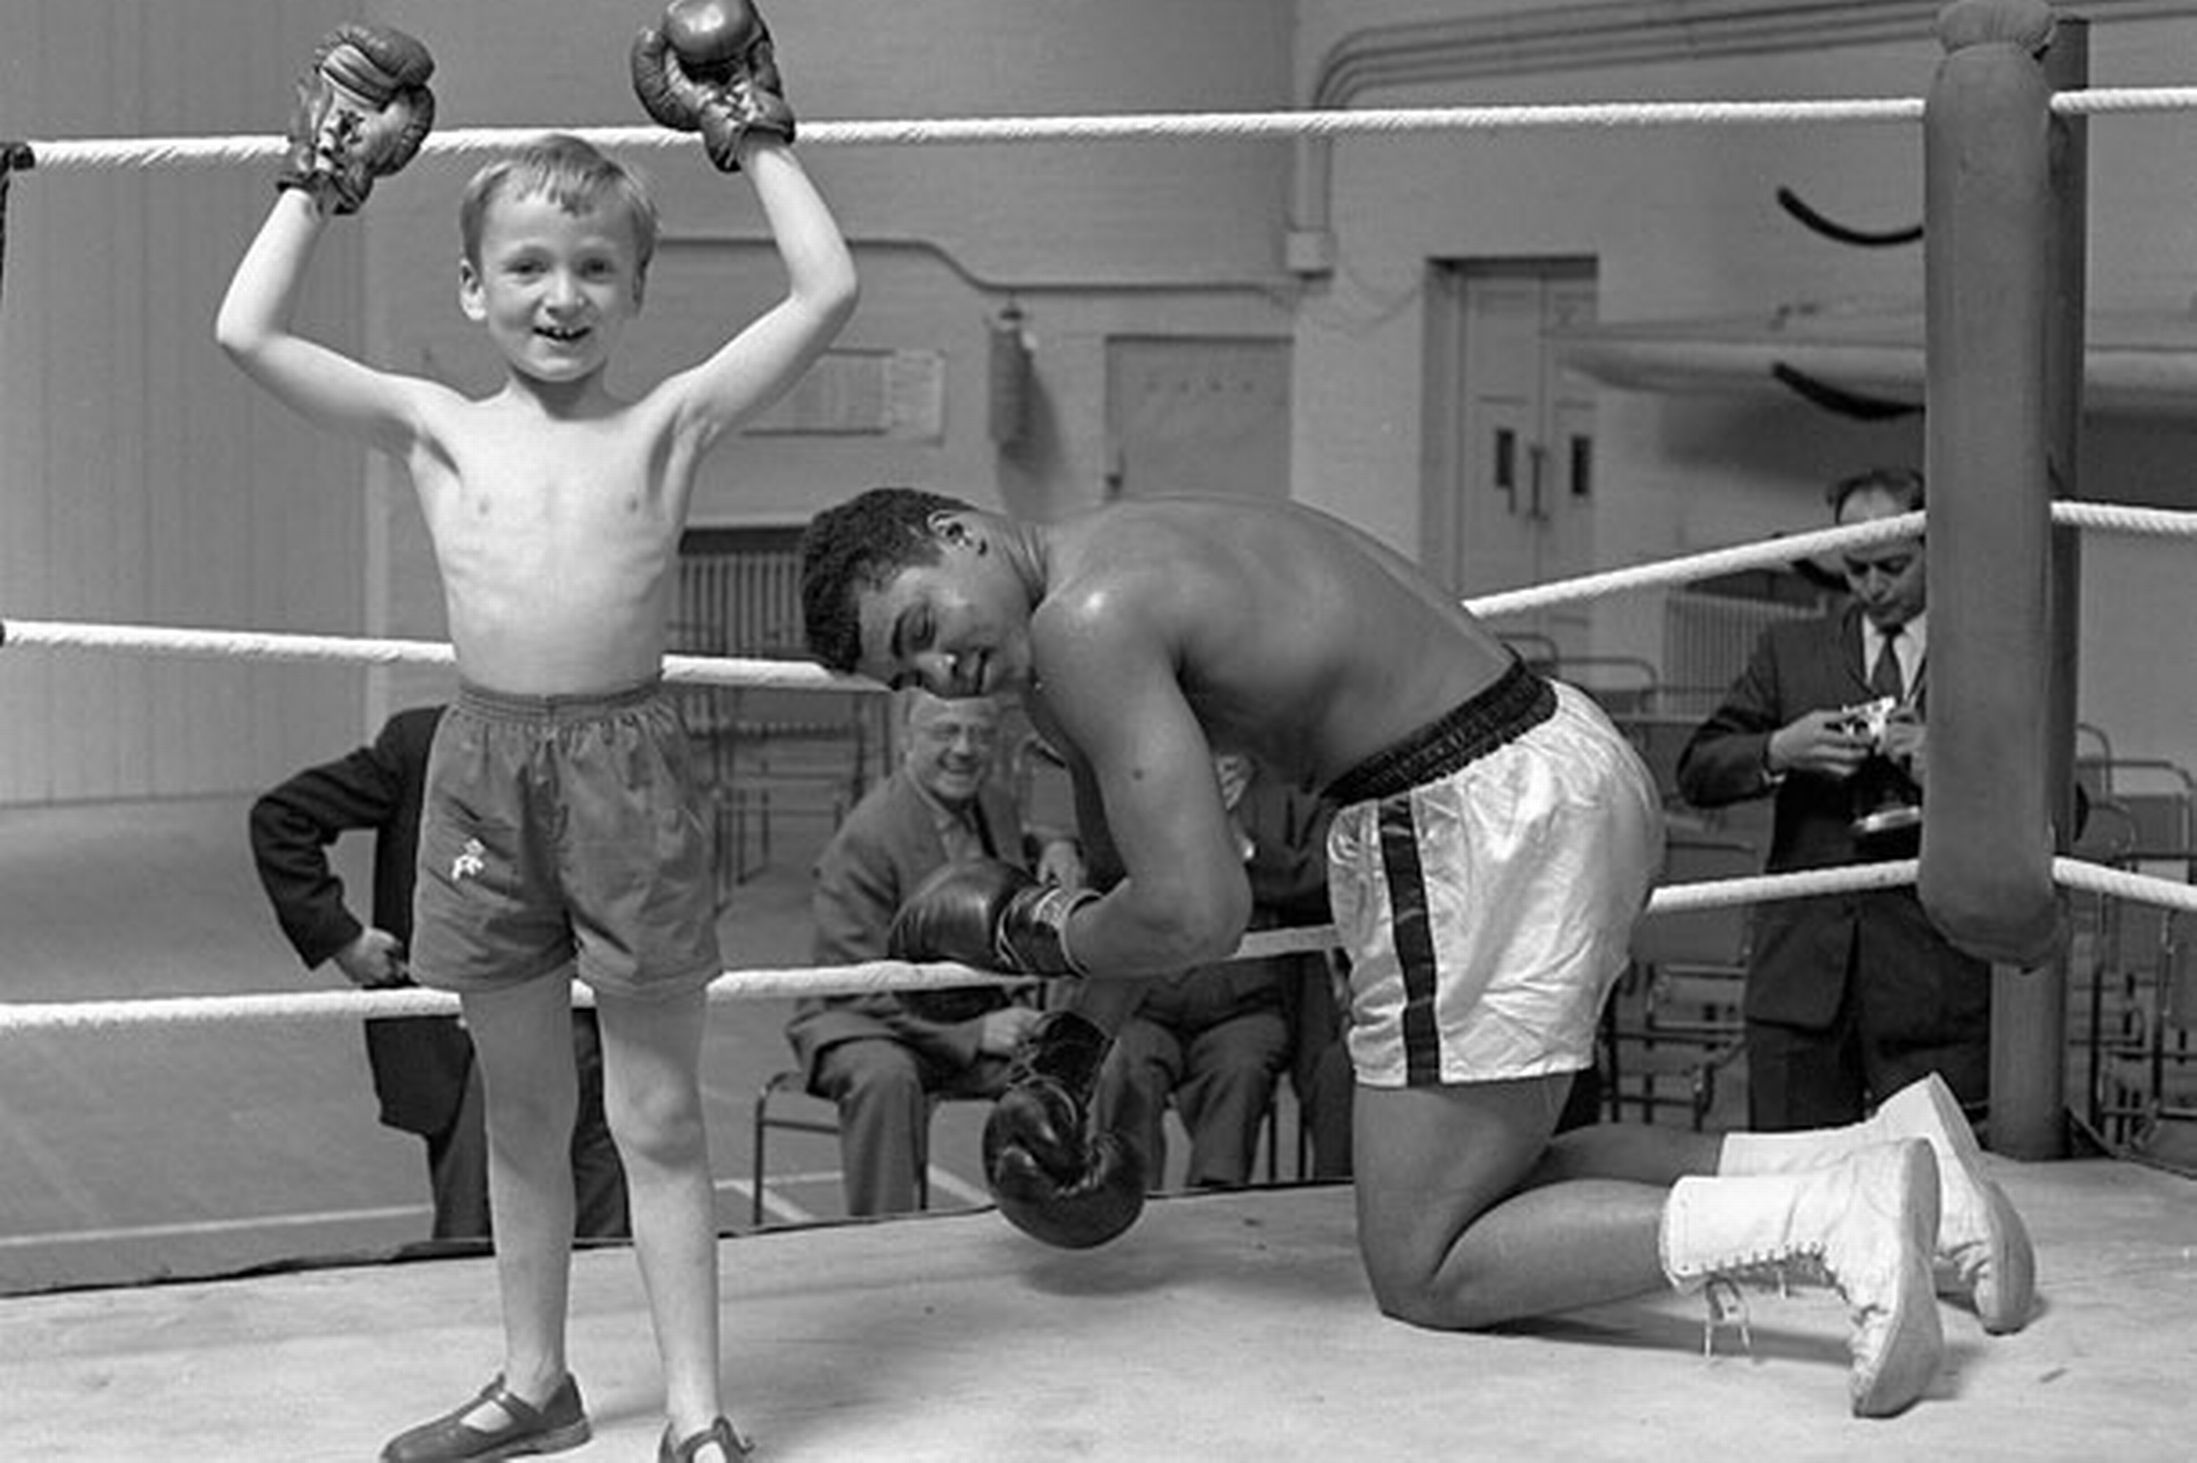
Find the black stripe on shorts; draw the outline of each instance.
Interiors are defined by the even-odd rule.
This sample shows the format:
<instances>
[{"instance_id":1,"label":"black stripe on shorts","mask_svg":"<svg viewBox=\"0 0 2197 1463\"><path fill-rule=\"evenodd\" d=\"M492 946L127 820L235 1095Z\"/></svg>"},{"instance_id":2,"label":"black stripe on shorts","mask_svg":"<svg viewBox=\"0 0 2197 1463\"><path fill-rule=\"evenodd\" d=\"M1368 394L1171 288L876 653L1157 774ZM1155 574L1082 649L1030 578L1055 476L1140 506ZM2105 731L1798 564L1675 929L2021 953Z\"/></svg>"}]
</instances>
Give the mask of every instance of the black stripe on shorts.
<instances>
[{"instance_id":1,"label":"black stripe on shorts","mask_svg":"<svg viewBox=\"0 0 2197 1463\"><path fill-rule=\"evenodd\" d=\"M1391 937L1399 965L1405 998L1402 1022L1406 1084L1412 1087L1440 1083L1440 1036L1435 1007L1438 971L1435 942L1409 793L1382 800L1378 810L1378 828L1391 914Z\"/></svg>"}]
</instances>

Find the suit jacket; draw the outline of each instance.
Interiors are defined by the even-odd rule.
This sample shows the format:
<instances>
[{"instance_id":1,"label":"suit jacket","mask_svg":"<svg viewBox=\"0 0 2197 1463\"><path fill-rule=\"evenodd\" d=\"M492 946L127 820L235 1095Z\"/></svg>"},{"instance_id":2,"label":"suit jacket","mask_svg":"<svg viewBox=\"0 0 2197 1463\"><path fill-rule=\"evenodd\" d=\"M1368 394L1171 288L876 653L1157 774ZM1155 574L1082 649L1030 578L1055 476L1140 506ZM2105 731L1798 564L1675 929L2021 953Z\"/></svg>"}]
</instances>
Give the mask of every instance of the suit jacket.
<instances>
[{"instance_id":1,"label":"suit jacket","mask_svg":"<svg viewBox=\"0 0 2197 1463\"><path fill-rule=\"evenodd\" d=\"M1303 952L1224 962L1147 980L1135 1015L1183 1031L1206 1031L1234 1017L1279 1006L1300 1054L1315 1053L1333 1039L1336 1018L1329 992L1329 965L1324 952ZM1253 895L1249 931L1323 924L1331 918L1323 845L1333 809L1315 796L1261 774L1254 777L1234 818L1251 843L1244 869Z\"/></svg>"},{"instance_id":2,"label":"suit jacket","mask_svg":"<svg viewBox=\"0 0 2197 1463\"><path fill-rule=\"evenodd\" d=\"M1237 818L1252 838L1253 853L1245 867L1253 895L1252 930L1327 924L1332 918L1324 847L1334 808L1315 795L1272 782L1263 774L1254 778ZM1235 964L1240 968L1264 966L1279 973L1284 1014L1291 1034L1291 1072L1299 1094L1310 1091L1323 1056L1341 1039L1343 1014L1334 997L1332 961L1340 952L1302 952Z\"/></svg>"},{"instance_id":3,"label":"suit jacket","mask_svg":"<svg viewBox=\"0 0 2197 1463\"><path fill-rule=\"evenodd\" d=\"M443 709L427 706L399 712L384 725L374 742L332 762L305 769L258 798L250 811L250 835L258 872L283 931L308 969L322 964L358 936L364 928L346 906L343 886L329 863L327 849L345 830L375 831L372 918L376 926L409 943L415 863L428 754ZM470 1040L454 1017L389 1017L366 1022L366 1044L384 1124L424 1136L440 1132L454 1122L474 1057Z\"/></svg>"},{"instance_id":4,"label":"suit jacket","mask_svg":"<svg viewBox=\"0 0 2197 1463\"><path fill-rule=\"evenodd\" d=\"M1755 908L1744 1004L1747 1019L1818 1030L1830 1025L1843 1000L1850 971L1864 971L1870 981L1871 1025L1883 1030L1933 1023L1950 986L1989 980L1989 964L1962 955L1939 935L1912 888L1763 902ZM1771 733L1811 710L1856 704L1872 699L1863 667L1860 606L1850 602L1831 616L1773 625L1759 638L1747 668L1681 753L1676 774L1680 793L1697 807L1717 807L1771 792L1763 761ZM1852 791L1844 781L1795 773L1777 782L1767 871L1778 872L1852 864L1864 857L1851 830Z\"/></svg>"},{"instance_id":5,"label":"suit jacket","mask_svg":"<svg viewBox=\"0 0 2197 1463\"><path fill-rule=\"evenodd\" d=\"M948 860L930 804L905 768L898 768L856 805L819 857L812 899L814 964L834 966L885 959L888 927L907 895ZM786 1032L807 1080L814 1082L817 1059L833 1045L859 1038L894 1038L937 1060L963 1069L977 1060L980 1017L1010 1001L1003 987L979 986L957 991L924 993L930 1000L913 1003L893 992L802 999ZM1012 797L988 783L977 800L980 815L1000 858L1026 868L1022 827ZM950 1007L955 1020L935 1019Z\"/></svg>"}]
</instances>

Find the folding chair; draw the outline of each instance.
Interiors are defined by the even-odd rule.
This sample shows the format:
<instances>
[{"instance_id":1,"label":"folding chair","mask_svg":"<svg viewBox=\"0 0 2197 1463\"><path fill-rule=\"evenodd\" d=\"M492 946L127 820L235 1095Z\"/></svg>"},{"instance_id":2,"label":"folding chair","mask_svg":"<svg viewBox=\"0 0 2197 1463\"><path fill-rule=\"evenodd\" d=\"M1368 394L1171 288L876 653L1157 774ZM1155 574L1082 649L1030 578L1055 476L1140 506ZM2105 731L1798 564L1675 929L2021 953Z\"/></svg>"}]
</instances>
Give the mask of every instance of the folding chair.
<instances>
[{"instance_id":1,"label":"folding chair","mask_svg":"<svg viewBox=\"0 0 2197 1463\"><path fill-rule=\"evenodd\" d=\"M770 1132L797 1132L836 1138L840 1131L833 1102L807 1092L802 1072L790 1068L772 1074L759 1088L751 1109L751 1223L763 1225L768 1181L767 1151ZM921 1129L915 1167L916 1195L919 1208L929 1209L930 1121ZM927 1119L934 1119L940 1107L948 1101L989 1101L982 1098L933 1093L929 1097ZM787 1102L799 1102L805 1110L783 1111Z\"/></svg>"},{"instance_id":2,"label":"folding chair","mask_svg":"<svg viewBox=\"0 0 2197 1463\"><path fill-rule=\"evenodd\" d=\"M1631 967L1614 998L1604 1026L1611 1117L1622 1119L1626 1102L1637 1103L1643 1121L1655 1121L1659 1109L1683 1108L1693 1129L1702 1130L1715 1103L1717 1075L1744 1049L1741 1004L1747 957L1748 911L1743 905L1648 915L1634 935ZM1759 856L1751 843L1686 837L1670 843L1665 883L1696 883L1753 875L1759 871ZM1680 1090L1673 1096L1666 1087L1675 1080Z\"/></svg>"},{"instance_id":3,"label":"folding chair","mask_svg":"<svg viewBox=\"0 0 2197 1463\"><path fill-rule=\"evenodd\" d=\"M2085 1116L2092 1132L2103 1132L2110 1054L2130 1041L2127 959L2121 920L2123 901L2113 896L2077 890L2068 894L2069 929L2067 1039L2071 1057L2080 1061ZM2069 848L2070 856L2109 867L2126 868L2138 837L2134 816L2118 802L2101 794L2094 797L2080 836Z\"/></svg>"}]
</instances>

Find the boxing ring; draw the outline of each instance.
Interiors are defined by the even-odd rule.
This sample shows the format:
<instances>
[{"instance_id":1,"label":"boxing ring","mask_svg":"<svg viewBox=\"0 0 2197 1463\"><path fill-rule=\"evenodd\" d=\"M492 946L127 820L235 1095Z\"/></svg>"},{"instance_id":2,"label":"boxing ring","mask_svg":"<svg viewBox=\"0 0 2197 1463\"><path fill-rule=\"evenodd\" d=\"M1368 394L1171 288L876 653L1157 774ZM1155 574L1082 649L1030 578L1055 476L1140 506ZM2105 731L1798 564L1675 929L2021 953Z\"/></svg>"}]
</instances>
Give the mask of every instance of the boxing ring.
<instances>
[{"instance_id":1,"label":"boxing ring","mask_svg":"<svg viewBox=\"0 0 2197 1463\"><path fill-rule=\"evenodd\" d=\"M2041 1255L2043 1312L2018 1336L1988 1338L1962 1313L1946 1317L1946 1363L1929 1397L1894 1423L1851 1420L1841 1405L1845 1312L1828 1292L1753 1303L1752 1355L1727 1342L1704 1361L1698 1301L1667 1295L1480 1335L1415 1331L1378 1315L1357 1266L1349 1190L1330 1186L1154 1200L1128 1235L1099 1251L1048 1252L986 1212L760 1233L721 1244L727 1402L770 1458L955 1463L981 1459L1207 1460L1565 1458L1591 1463L1689 1457L1723 1445L1786 1460L2181 1457L2191 1416L2186 1364L2197 1334L2188 1306L2197 1226L2186 1183L2141 1167L2089 1161L2000 1169ZM136 1448L172 1461L364 1458L389 1430L494 1356L499 1336L490 1261L463 1260L15 1299L0 1304L0 1446L10 1458L109 1463ZM574 1256L570 1345L597 1429L576 1460L648 1457L661 1403L632 1259L601 1251Z\"/></svg>"},{"instance_id":2,"label":"boxing ring","mask_svg":"<svg viewBox=\"0 0 2197 1463\"><path fill-rule=\"evenodd\" d=\"M770 1458L864 1459L1672 1456L1743 1439L1777 1457L2172 1457L2197 1417L2185 1361L2197 1348L2197 1194L2172 1173L2095 1158L2031 1164L1998 1158L1993 1172L2026 1216L2040 1255L2042 1311L2021 1334L1986 1339L1969 1316L1948 1318L1946 1364L1927 1402L1893 1424L1855 1422L1837 1405L1847 1319L1834 1296L1798 1296L1756 1308L1751 1352L1703 1357L1699 1303L1673 1294L1476 1335L1420 1332L1378 1316L1359 1267L1349 1189L1306 1185L1155 1201L1125 1238L1091 1253L1047 1251L984 1211L732 1235L721 1244L728 1402ZM1929 98L1886 102L1649 104L802 124L804 146L915 145L1625 126L1923 124L1929 171L1931 612L1936 699L1920 859L1658 889L1648 915L1911 882L1957 940L2000 961L1994 1124L2002 1154L2057 1159L2066 967L2058 949L2066 894L2082 892L2197 913L2197 888L2066 855L2072 705L2068 538L2086 532L2197 537L2197 514L2068 500L2060 474L2079 404L2080 278L2068 279L2069 183L2052 141L2088 115L2197 107L2197 91L2054 91L2034 54L2041 38L1983 28L1947 34L1948 59ZM459 1259L0 1300L0 1458L347 1458L445 1402L500 1344L491 1261ZM147 1000L0 1003L0 1045L36 1033L85 1045L122 1030L217 1026L278 1042L287 1027L457 1009L448 995L413 990L296 992ZM655 1367L635 1267L617 1252L574 1255L571 1344L598 1430L579 1458L639 1455L659 1425ZM450 647L426 642L8 618L0 621L0 650L372 665L449 663ZM1920 534L1919 512L1467 600L1483 618L1619 594ZM270 138L27 142L0 146L0 181L81 169L224 164L278 154ZM731 970L710 987L712 1002L957 985L994 978L956 966L877 963L834 969ZM681 684L846 692L863 684L784 662L672 656L664 673ZM490 151L525 133L480 128L434 134L427 151ZM1330 929L1247 936L1243 956L1327 945ZM575 129L607 146L691 145L657 128ZM2018 4L1972 11L2034 18Z\"/></svg>"}]
</instances>

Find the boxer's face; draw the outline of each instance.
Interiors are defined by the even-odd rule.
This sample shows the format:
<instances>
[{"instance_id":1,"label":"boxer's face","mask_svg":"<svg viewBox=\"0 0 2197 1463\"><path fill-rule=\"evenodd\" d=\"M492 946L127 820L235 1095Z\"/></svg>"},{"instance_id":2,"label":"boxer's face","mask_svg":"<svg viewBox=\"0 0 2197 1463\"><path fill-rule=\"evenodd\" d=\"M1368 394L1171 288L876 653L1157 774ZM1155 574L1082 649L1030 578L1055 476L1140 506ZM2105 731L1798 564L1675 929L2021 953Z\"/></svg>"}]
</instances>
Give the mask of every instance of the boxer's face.
<instances>
[{"instance_id":1,"label":"boxer's face","mask_svg":"<svg viewBox=\"0 0 2197 1463\"><path fill-rule=\"evenodd\" d=\"M936 562L907 564L884 584L858 590L857 607L862 655L854 671L896 688L916 686L946 700L1019 692L1029 682L1028 593L1000 553L994 553L980 533L967 530L957 515L942 515Z\"/></svg>"}]
</instances>

